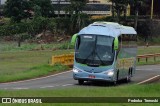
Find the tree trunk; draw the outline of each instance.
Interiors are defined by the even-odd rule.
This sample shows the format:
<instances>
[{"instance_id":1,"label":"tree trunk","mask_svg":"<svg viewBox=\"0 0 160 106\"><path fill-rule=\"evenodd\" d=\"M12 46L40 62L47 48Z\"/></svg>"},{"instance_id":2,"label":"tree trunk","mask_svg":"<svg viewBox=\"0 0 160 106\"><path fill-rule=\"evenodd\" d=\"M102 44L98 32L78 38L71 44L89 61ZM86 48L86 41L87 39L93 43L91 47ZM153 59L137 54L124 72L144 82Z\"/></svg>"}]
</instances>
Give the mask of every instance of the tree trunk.
<instances>
[{"instance_id":1,"label":"tree trunk","mask_svg":"<svg viewBox=\"0 0 160 106\"><path fill-rule=\"evenodd\" d=\"M18 47L21 47L21 37L18 37Z\"/></svg>"},{"instance_id":2,"label":"tree trunk","mask_svg":"<svg viewBox=\"0 0 160 106\"><path fill-rule=\"evenodd\" d=\"M114 1L114 0L112 2L112 18L114 18L114 3L113 5Z\"/></svg>"},{"instance_id":3,"label":"tree trunk","mask_svg":"<svg viewBox=\"0 0 160 106\"><path fill-rule=\"evenodd\" d=\"M60 11L61 11L59 7L58 9L58 17L60 17ZM58 0L58 5L60 8L60 4L61 0Z\"/></svg>"},{"instance_id":4,"label":"tree trunk","mask_svg":"<svg viewBox=\"0 0 160 106\"><path fill-rule=\"evenodd\" d=\"M125 5L124 10L124 21L126 25L127 15L126 17L127 11L127 7Z\"/></svg>"},{"instance_id":5,"label":"tree trunk","mask_svg":"<svg viewBox=\"0 0 160 106\"><path fill-rule=\"evenodd\" d=\"M137 32L137 30L138 18L138 8L136 6L135 14L134 27Z\"/></svg>"},{"instance_id":6,"label":"tree trunk","mask_svg":"<svg viewBox=\"0 0 160 106\"><path fill-rule=\"evenodd\" d=\"M118 8L117 13L117 22L120 23L120 10Z\"/></svg>"}]
</instances>

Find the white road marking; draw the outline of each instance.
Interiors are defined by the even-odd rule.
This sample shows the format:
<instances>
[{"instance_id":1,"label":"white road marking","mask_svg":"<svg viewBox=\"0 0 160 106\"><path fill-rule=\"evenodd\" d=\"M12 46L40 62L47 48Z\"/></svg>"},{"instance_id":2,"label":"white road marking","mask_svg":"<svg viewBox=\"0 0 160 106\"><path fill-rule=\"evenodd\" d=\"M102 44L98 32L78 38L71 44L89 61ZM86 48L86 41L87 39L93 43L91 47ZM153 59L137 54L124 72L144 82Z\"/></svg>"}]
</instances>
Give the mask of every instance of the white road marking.
<instances>
[{"instance_id":1,"label":"white road marking","mask_svg":"<svg viewBox=\"0 0 160 106\"><path fill-rule=\"evenodd\" d=\"M72 72L72 70L68 71L56 74L44 77L37 78L26 80L13 82L0 83L1 84L13 84L18 83L31 81L43 79L51 77L56 76L67 73Z\"/></svg>"},{"instance_id":2,"label":"white road marking","mask_svg":"<svg viewBox=\"0 0 160 106\"><path fill-rule=\"evenodd\" d=\"M12 88L18 90L23 90L28 89L30 88Z\"/></svg>"},{"instance_id":3,"label":"white road marking","mask_svg":"<svg viewBox=\"0 0 160 106\"><path fill-rule=\"evenodd\" d=\"M55 86L45 86L43 87L39 87L42 88L51 88Z\"/></svg>"},{"instance_id":4,"label":"white road marking","mask_svg":"<svg viewBox=\"0 0 160 106\"><path fill-rule=\"evenodd\" d=\"M136 71L146 70L147 71L151 71L153 69L136 69Z\"/></svg>"},{"instance_id":5,"label":"white road marking","mask_svg":"<svg viewBox=\"0 0 160 106\"><path fill-rule=\"evenodd\" d=\"M54 86L47 86L39 87L42 89L47 88L51 88L56 87L61 85L56 85Z\"/></svg>"},{"instance_id":6,"label":"white road marking","mask_svg":"<svg viewBox=\"0 0 160 106\"><path fill-rule=\"evenodd\" d=\"M160 70L160 68L155 68L157 69L136 69L137 71L144 70L149 71L156 70Z\"/></svg>"},{"instance_id":7,"label":"white road marking","mask_svg":"<svg viewBox=\"0 0 160 106\"><path fill-rule=\"evenodd\" d=\"M66 84L61 86L63 86L63 87L67 86L71 86L75 84Z\"/></svg>"},{"instance_id":8,"label":"white road marking","mask_svg":"<svg viewBox=\"0 0 160 106\"><path fill-rule=\"evenodd\" d=\"M152 77L146 80L140 82L137 84L142 84L150 81L151 80L155 79L156 78L160 78L160 75L159 75Z\"/></svg>"}]
</instances>

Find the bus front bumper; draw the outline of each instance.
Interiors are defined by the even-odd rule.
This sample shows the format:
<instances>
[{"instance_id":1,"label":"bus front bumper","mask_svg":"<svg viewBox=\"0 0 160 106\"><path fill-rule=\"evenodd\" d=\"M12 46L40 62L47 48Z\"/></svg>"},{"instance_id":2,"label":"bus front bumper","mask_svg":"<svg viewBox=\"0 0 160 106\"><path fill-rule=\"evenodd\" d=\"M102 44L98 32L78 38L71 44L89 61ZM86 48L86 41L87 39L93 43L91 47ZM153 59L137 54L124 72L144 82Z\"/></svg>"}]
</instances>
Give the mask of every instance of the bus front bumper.
<instances>
[{"instance_id":1,"label":"bus front bumper","mask_svg":"<svg viewBox=\"0 0 160 106\"><path fill-rule=\"evenodd\" d=\"M90 73L86 72L76 73L73 72L73 77L75 80L79 80L90 81L104 81L113 82L114 80L114 76L109 76L103 73Z\"/></svg>"}]
</instances>

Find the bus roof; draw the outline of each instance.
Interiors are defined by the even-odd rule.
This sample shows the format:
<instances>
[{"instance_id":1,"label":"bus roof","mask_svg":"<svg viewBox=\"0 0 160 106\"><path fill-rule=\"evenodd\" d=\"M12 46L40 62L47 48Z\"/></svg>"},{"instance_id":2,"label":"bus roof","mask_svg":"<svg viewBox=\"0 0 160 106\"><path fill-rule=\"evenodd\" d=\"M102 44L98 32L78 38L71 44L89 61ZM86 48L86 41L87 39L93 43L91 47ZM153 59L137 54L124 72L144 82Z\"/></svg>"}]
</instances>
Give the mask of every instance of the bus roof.
<instances>
[{"instance_id":1,"label":"bus roof","mask_svg":"<svg viewBox=\"0 0 160 106\"><path fill-rule=\"evenodd\" d=\"M117 23L111 22L93 22L95 23L91 24L88 26L82 29L78 34L79 35L87 34L100 35L104 35L108 36L117 37L121 35L122 34L137 34L137 33L133 27L125 26L121 25Z\"/></svg>"}]
</instances>

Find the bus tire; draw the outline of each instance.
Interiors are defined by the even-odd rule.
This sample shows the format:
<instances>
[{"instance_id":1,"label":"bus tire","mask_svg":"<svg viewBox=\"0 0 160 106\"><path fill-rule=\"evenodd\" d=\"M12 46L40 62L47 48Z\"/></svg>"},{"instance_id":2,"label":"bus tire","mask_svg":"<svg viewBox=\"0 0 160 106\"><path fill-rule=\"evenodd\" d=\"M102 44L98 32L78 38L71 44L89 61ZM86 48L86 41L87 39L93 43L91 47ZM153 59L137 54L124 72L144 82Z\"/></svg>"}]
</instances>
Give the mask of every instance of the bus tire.
<instances>
[{"instance_id":1,"label":"bus tire","mask_svg":"<svg viewBox=\"0 0 160 106\"><path fill-rule=\"evenodd\" d=\"M126 81L128 84L131 80L131 74L132 68L129 68L127 78L126 76Z\"/></svg>"},{"instance_id":2,"label":"bus tire","mask_svg":"<svg viewBox=\"0 0 160 106\"><path fill-rule=\"evenodd\" d=\"M119 79L119 71L118 69L115 81L114 80L113 85L117 85L117 83Z\"/></svg>"},{"instance_id":3,"label":"bus tire","mask_svg":"<svg viewBox=\"0 0 160 106\"><path fill-rule=\"evenodd\" d=\"M131 68L131 74L130 72L132 78L133 76L133 68Z\"/></svg>"},{"instance_id":4,"label":"bus tire","mask_svg":"<svg viewBox=\"0 0 160 106\"><path fill-rule=\"evenodd\" d=\"M83 85L84 81L82 80L78 80L78 84L81 85Z\"/></svg>"}]
</instances>

